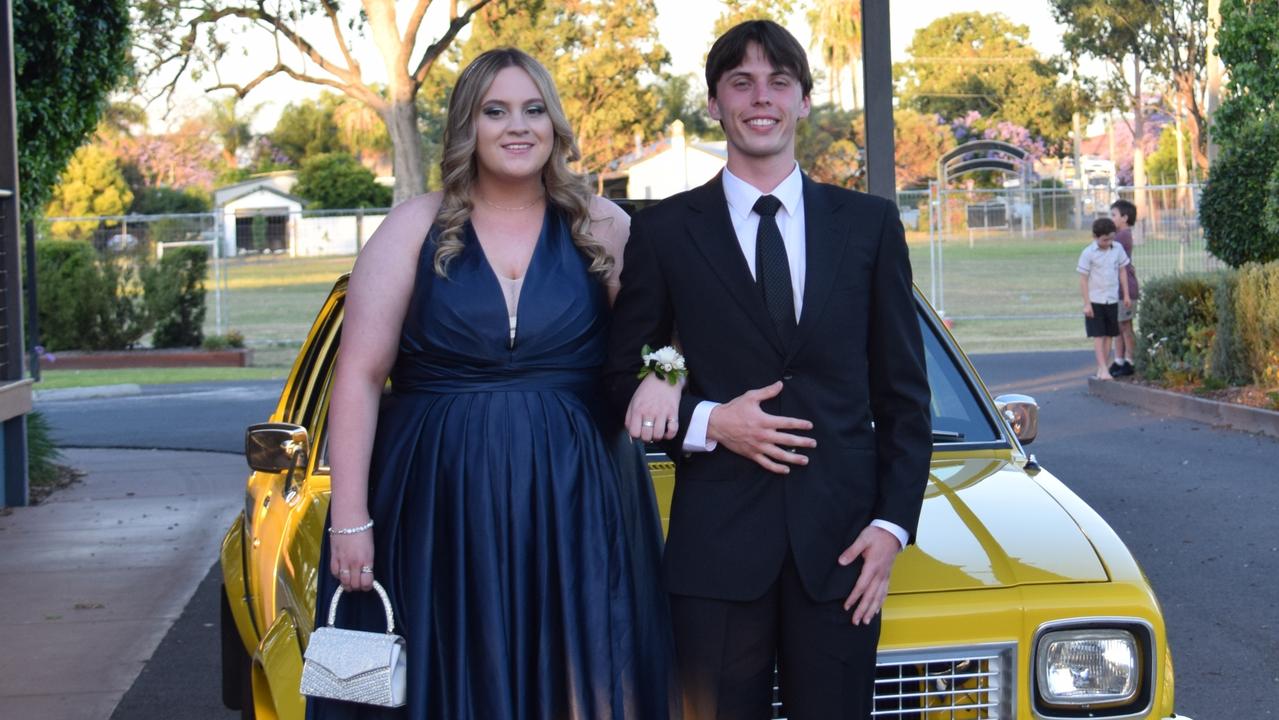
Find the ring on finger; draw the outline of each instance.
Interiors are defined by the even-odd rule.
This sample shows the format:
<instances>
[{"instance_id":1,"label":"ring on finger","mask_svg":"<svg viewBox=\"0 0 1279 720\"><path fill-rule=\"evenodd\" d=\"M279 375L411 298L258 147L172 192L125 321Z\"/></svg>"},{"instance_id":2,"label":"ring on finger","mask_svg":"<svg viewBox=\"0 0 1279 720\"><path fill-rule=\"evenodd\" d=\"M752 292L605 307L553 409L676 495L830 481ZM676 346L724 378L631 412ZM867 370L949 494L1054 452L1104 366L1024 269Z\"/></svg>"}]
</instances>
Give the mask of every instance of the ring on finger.
<instances>
[{"instance_id":1,"label":"ring on finger","mask_svg":"<svg viewBox=\"0 0 1279 720\"><path fill-rule=\"evenodd\" d=\"M655 425L655 420L650 418L645 418L642 423L643 428L653 428Z\"/></svg>"},{"instance_id":2,"label":"ring on finger","mask_svg":"<svg viewBox=\"0 0 1279 720\"><path fill-rule=\"evenodd\" d=\"M372 574L373 570L372 566L365 565L360 568L360 574Z\"/></svg>"},{"instance_id":3,"label":"ring on finger","mask_svg":"<svg viewBox=\"0 0 1279 720\"><path fill-rule=\"evenodd\" d=\"M349 575L350 571L344 568L339 570L339 575Z\"/></svg>"}]
</instances>

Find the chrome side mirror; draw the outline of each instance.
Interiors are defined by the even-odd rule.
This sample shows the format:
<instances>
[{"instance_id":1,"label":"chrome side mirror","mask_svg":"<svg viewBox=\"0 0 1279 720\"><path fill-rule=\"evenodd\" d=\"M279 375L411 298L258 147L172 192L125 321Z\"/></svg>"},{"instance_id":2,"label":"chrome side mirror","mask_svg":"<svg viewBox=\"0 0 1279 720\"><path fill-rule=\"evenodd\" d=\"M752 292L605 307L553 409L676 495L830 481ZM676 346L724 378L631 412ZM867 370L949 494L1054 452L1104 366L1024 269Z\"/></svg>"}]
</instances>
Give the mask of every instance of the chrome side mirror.
<instances>
[{"instance_id":1,"label":"chrome side mirror","mask_svg":"<svg viewBox=\"0 0 1279 720\"><path fill-rule=\"evenodd\" d=\"M255 471L273 473L288 472L283 484L283 493L286 499L290 499L294 492L294 477L298 467L305 468L309 454L309 440L306 428L290 423L263 423L248 426L245 439L245 455L249 465Z\"/></svg>"},{"instance_id":2,"label":"chrome side mirror","mask_svg":"<svg viewBox=\"0 0 1279 720\"><path fill-rule=\"evenodd\" d=\"M1005 394L995 398L995 403L998 410L1005 418L1022 445L1028 445L1037 437L1039 408L1037 402L1032 397L1019 394Z\"/></svg>"}]
</instances>

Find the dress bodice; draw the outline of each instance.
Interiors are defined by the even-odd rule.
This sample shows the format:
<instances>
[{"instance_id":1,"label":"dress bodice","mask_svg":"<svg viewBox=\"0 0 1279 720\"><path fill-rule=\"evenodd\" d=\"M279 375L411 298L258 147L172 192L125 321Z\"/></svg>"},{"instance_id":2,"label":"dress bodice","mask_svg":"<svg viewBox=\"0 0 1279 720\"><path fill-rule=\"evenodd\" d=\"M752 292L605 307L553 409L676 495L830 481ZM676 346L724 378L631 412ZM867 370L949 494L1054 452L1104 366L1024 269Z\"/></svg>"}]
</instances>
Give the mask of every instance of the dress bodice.
<instances>
[{"instance_id":1,"label":"dress bodice","mask_svg":"<svg viewBox=\"0 0 1279 720\"><path fill-rule=\"evenodd\" d=\"M464 228L464 249L449 263L447 277L439 277L432 268L439 228L433 226L425 240L418 263L416 283L402 329L398 357L391 374L393 392L441 391L498 391L512 389L548 389L593 383L606 352L607 320L606 298L603 287L588 271L587 263L572 241L567 222L562 213L549 205L528 268L523 278L514 315L519 319L513 342L506 294L499 278L488 261L469 221Z\"/></svg>"}]
</instances>

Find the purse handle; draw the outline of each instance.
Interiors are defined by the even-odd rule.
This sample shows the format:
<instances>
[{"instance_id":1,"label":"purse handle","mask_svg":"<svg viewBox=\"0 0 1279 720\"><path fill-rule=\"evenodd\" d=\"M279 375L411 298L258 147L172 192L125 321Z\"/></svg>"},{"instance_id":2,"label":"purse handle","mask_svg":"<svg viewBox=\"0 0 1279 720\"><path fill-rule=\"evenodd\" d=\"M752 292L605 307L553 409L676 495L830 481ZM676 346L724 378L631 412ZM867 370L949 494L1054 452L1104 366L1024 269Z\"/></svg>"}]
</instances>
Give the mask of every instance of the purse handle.
<instances>
[{"instance_id":1,"label":"purse handle","mask_svg":"<svg viewBox=\"0 0 1279 720\"><path fill-rule=\"evenodd\" d=\"M392 607L388 596L382 585L375 580L373 583L373 588L378 594L382 601L385 613L387 629L386 634L394 634L394 623ZM331 598L327 621L329 627L334 626L338 601L344 590L339 584Z\"/></svg>"}]
</instances>

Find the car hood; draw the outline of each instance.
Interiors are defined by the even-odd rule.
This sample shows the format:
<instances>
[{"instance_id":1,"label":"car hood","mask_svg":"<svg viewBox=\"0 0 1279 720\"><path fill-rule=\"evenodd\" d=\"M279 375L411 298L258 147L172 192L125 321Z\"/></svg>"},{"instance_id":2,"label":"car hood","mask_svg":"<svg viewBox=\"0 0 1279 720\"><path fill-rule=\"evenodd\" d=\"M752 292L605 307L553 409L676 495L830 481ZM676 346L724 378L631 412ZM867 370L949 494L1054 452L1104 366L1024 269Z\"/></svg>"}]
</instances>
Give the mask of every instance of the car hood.
<instances>
[{"instance_id":1,"label":"car hood","mask_svg":"<svg viewBox=\"0 0 1279 720\"><path fill-rule=\"evenodd\" d=\"M890 593L910 593L1006 587L1033 584L1103 582L1109 579L1095 549L1071 516L1020 467L1001 459L934 460L923 504L916 542L899 556L892 574Z\"/></svg>"}]
</instances>

